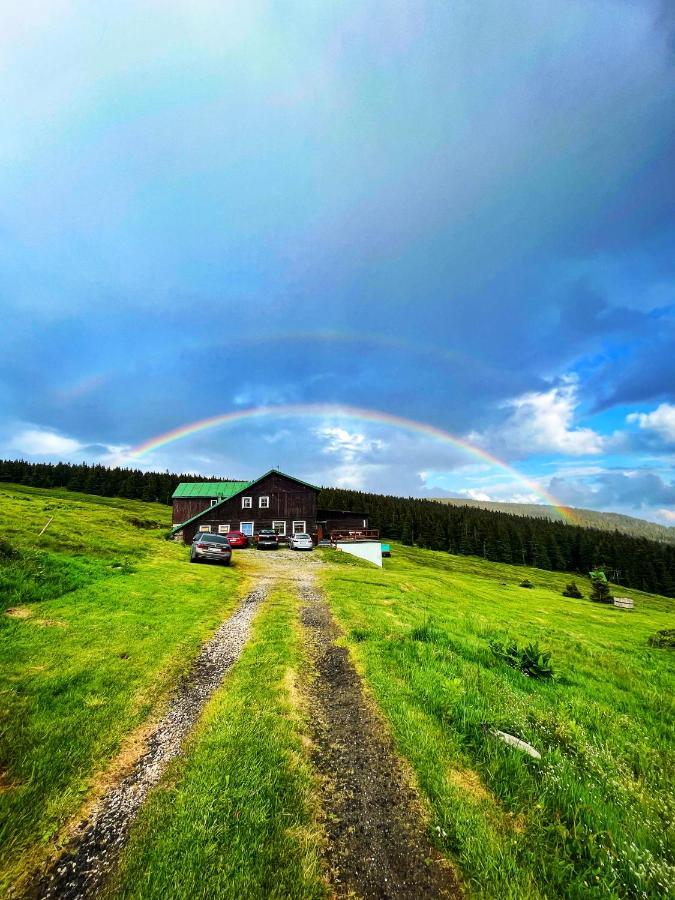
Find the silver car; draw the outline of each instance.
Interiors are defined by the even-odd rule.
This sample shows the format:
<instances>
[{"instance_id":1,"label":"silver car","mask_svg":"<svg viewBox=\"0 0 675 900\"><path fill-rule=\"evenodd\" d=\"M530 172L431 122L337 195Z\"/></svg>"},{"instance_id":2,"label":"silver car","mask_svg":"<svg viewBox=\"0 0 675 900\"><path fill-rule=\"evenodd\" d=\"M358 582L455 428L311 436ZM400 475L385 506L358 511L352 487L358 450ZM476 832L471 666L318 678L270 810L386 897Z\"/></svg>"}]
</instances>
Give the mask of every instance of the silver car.
<instances>
[{"instance_id":1,"label":"silver car","mask_svg":"<svg viewBox=\"0 0 675 900\"><path fill-rule=\"evenodd\" d=\"M230 565L232 554L232 550L226 536L204 532L200 532L195 535L191 545L190 556L190 561L194 563L209 560L219 562L225 565Z\"/></svg>"},{"instance_id":2,"label":"silver car","mask_svg":"<svg viewBox=\"0 0 675 900\"><path fill-rule=\"evenodd\" d=\"M314 545L311 536L308 534L303 534L301 533L292 535L289 540L289 546L291 550L313 550Z\"/></svg>"}]
</instances>

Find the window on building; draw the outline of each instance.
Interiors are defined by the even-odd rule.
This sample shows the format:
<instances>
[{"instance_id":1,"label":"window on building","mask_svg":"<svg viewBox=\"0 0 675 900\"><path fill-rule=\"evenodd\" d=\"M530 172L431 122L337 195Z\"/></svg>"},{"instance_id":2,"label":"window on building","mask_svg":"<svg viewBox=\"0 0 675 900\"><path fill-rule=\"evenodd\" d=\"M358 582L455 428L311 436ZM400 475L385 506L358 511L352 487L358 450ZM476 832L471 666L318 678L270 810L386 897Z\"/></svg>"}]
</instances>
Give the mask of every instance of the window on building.
<instances>
[{"instance_id":1,"label":"window on building","mask_svg":"<svg viewBox=\"0 0 675 900\"><path fill-rule=\"evenodd\" d=\"M252 497L248 496L244 496L243 498L242 496L242 508L252 508Z\"/></svg>"},{"instance_id":2,"label":"window on building","mask_svg":"<svg viewBox=\"0 0 675 900\"><path fill-rule=\"evenodd\" d=\"M219 502L217 498L212 498L210 501L210 505L211 507L218 503Z\"/></svg>"},{"instance_id":3,"label":"window on building","mask_svg":"<svg viewBox=\"0 0 675 900\"><path fill-rule=\"evenodd\" d=\"M240 524L240 531L244 534L249 536L253 536L254 530L254 521L245 522L241 521Z\"/></svg>"},{"instance_id":4,"label":"window on building","mask_svg":"<svg viewBox=\"0 0 675 900\"><path fill-rule=\"evenodd\" d=\"M211 532L211 526L209 525L200 525L199 527L199 531L202 532Z\"/></svg>"},{"instance_id":5,"label":"window on building","mask_svg":"<svg viewBox=\"0 0 675 900\"><path fill-rule=\"evenodd\" d=\"M293 521L292 526L293 531L291 532L294 534L302 534L306 533L306 521Z\"/></svg>"},{"instance_id":6,"label":"window on building","mask_svg":"<svg viewBox=\"0 0 675 900\"><path fill-rule=\"evenodd\" d=\"M230 524L219 524L218 529L218 533L221 534L225 534L229 533L230 529Z\"/></svg>"},{"instance_id":7,"label":"window on building","mask_svg":"<svg viewBox=\"0 0 675 900\"><path fill-rule=\"evenodd\" d=\"M269 496L262 496L260 497L259 498L259 508L269 508Z\"/></svg>"},{"instance_id":8,"label":"window on building","mask_svg":"<svg viewBox=\"0 0 675 900\"><path fill-rule=\"evenodd\" d=\"M285 536L286 534L286 521L284 520L272 521L272 527L278 535Z\"/></svg>"}]
</instances>

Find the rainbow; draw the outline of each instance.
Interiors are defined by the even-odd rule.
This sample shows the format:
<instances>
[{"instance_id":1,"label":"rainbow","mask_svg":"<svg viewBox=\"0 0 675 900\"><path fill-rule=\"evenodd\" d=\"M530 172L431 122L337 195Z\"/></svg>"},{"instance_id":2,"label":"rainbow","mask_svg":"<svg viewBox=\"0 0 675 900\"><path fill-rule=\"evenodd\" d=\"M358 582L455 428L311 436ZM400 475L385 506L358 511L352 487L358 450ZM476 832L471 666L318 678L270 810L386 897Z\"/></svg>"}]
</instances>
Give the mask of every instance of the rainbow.
<instances>
[{"instance_id":1,"label":"rainbow","mask_svg":"<svg viewBox=\"0 0 675 900\"><path fill-rule=\"evenodd\" d=\"M443 442L463 451L470 456L497 468L507 473L557 511L565 521L576 524L576 519L572 510L562 504L541 486L504 461L484 450L438 427L380 411L344 405L328 404L285 404L287 405L262 406L214 416L183 425L149 439L125 452L124 458L134 459L166 446L174 442L210 429L268 417L287 418L313 418L330 415L348 418L395 427Z\"/></svg>"}]
</instances>

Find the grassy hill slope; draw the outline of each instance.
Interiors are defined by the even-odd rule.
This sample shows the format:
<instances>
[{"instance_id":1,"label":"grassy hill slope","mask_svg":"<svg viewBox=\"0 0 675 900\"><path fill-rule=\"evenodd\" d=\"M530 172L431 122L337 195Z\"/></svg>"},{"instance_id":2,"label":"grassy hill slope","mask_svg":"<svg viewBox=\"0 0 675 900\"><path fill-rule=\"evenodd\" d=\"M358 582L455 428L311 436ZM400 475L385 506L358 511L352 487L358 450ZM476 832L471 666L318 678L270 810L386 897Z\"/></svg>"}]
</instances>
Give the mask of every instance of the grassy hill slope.
<instances>
[{"instance_id":1,"label":"grassy hill slope","mask_svg":"<svg viewBox=\"0 0 675 900\"><path fill-rule=\"evenodd\" d=\"M46 850L61 826L96 786L96 777L119 751L128 735L154 715L203 642L235 605L240 583L236 569L188 566L186 548L163 539L170 522L170 509L153 504L90 496L64 491L6 485L0 486L0 753L0 892ZM38 533L51 517L51 523L42 535Z\"/></svg>"},{"instance_id":2,"label":"grassy hill slope","mask_svg":"<svg viewBox=\"0 0 675 900\"><path fill-rule=\"evenodd\" d=\"M586 527L612 531L616 530L629 535L675 544L675 527L661 525L638 518L611 512L605 512L576 508L572 508L578 524ZM437 502L457 506L468 506L525 517L542 518L561 522L562 516L555 507L539 504L512 503L441 497L433 499Z\"/></svg>"},{"instance_id":3,"label":"grassy hill slope","mask_svg":"<svg viewBox=\"0 0 675 900\"><path fill-rule=\"evenodd\" d=\"M318 574L353 657L429 804L431 836L441 852L457 861L469 896L515 898L570 897L661 897L675 894L672 833L675 805L670 788L675 777L674 652L649 645L653 632L673 627L675 600L623 588L619 592L636 600L632 613L561 596L569 575L393 544L393 555L381 570L345 555L323 550ZM101 787L101 773L160 710L177 679L253 577L256 553L244 553L233 569L189 566L186 547L163 540L171 512L162 506L62 491L0 485L0 592L4 607L0 620L0 893L49 851L59 830ZM210 705L188 748L140 816L121 873L117 896L163 896L172 885L176 898L191 897L206 882L212 896L227 896L236 876L242 894L248 885L278 885L285 896L321 896L316 853L316 821L310 821L312 784L295 675L302 667L295 582L289 579L256 623L252 644ZM538 681L511 667L491 651L490 641L536 642L552 656L554 679ZM494 728L522 738L542 752L536 761L496 739ZM586 595L589 582L576 579ZM518 587L528 577L534 588Z\"/></svg>"},{"instance_id":4,"label":"grassy hill slope","mask_svg":"<svg viewBox=\"0 0 675 900\"><path fill-rule=\"evenodd\" d=\"M332 565L323 569L323 584L352 652L430 804L432 832L441 851L457 859L471 896L508 898L579 897L662 897L675 895L675 870L668 830L675 814L672 784L675 774L674 696L675 662L673 651L651 647L647 639L657 630L673 627L675 600L620 589L635 599L634 612L561 596L569 575L394 545L392 557L380 571L343 554L331 553ZM493 653L489 641L535 643L551 653L554 679L537 680L508 665ZM537 761L495 738L493 728L531 743L543 756ZM518 587L524 575L534 583L532 590ZM588 582L578 578L579 587L588 595Z\"/></svg>"}]
</instances>

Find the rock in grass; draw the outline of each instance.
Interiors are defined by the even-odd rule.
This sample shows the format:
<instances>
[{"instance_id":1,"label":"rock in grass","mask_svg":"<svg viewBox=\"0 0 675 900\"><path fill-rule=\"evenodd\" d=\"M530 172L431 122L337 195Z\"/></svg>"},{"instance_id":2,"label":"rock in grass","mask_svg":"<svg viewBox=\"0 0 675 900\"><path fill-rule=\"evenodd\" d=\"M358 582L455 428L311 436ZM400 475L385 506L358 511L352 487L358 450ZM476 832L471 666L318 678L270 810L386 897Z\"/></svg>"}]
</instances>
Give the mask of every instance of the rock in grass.
<instances>
[{"instance_id":1,"label":"rock in grass","mask_svg":"<svg viewBox=\"0 0 675 900\"><path fill-rule=\"evenodd\" d=\"M533 746L512 735L496 729L491 729L489 732L508 745L518 749L536 759L541 759L541 754Z\"/></svg>"}]
</instances>

